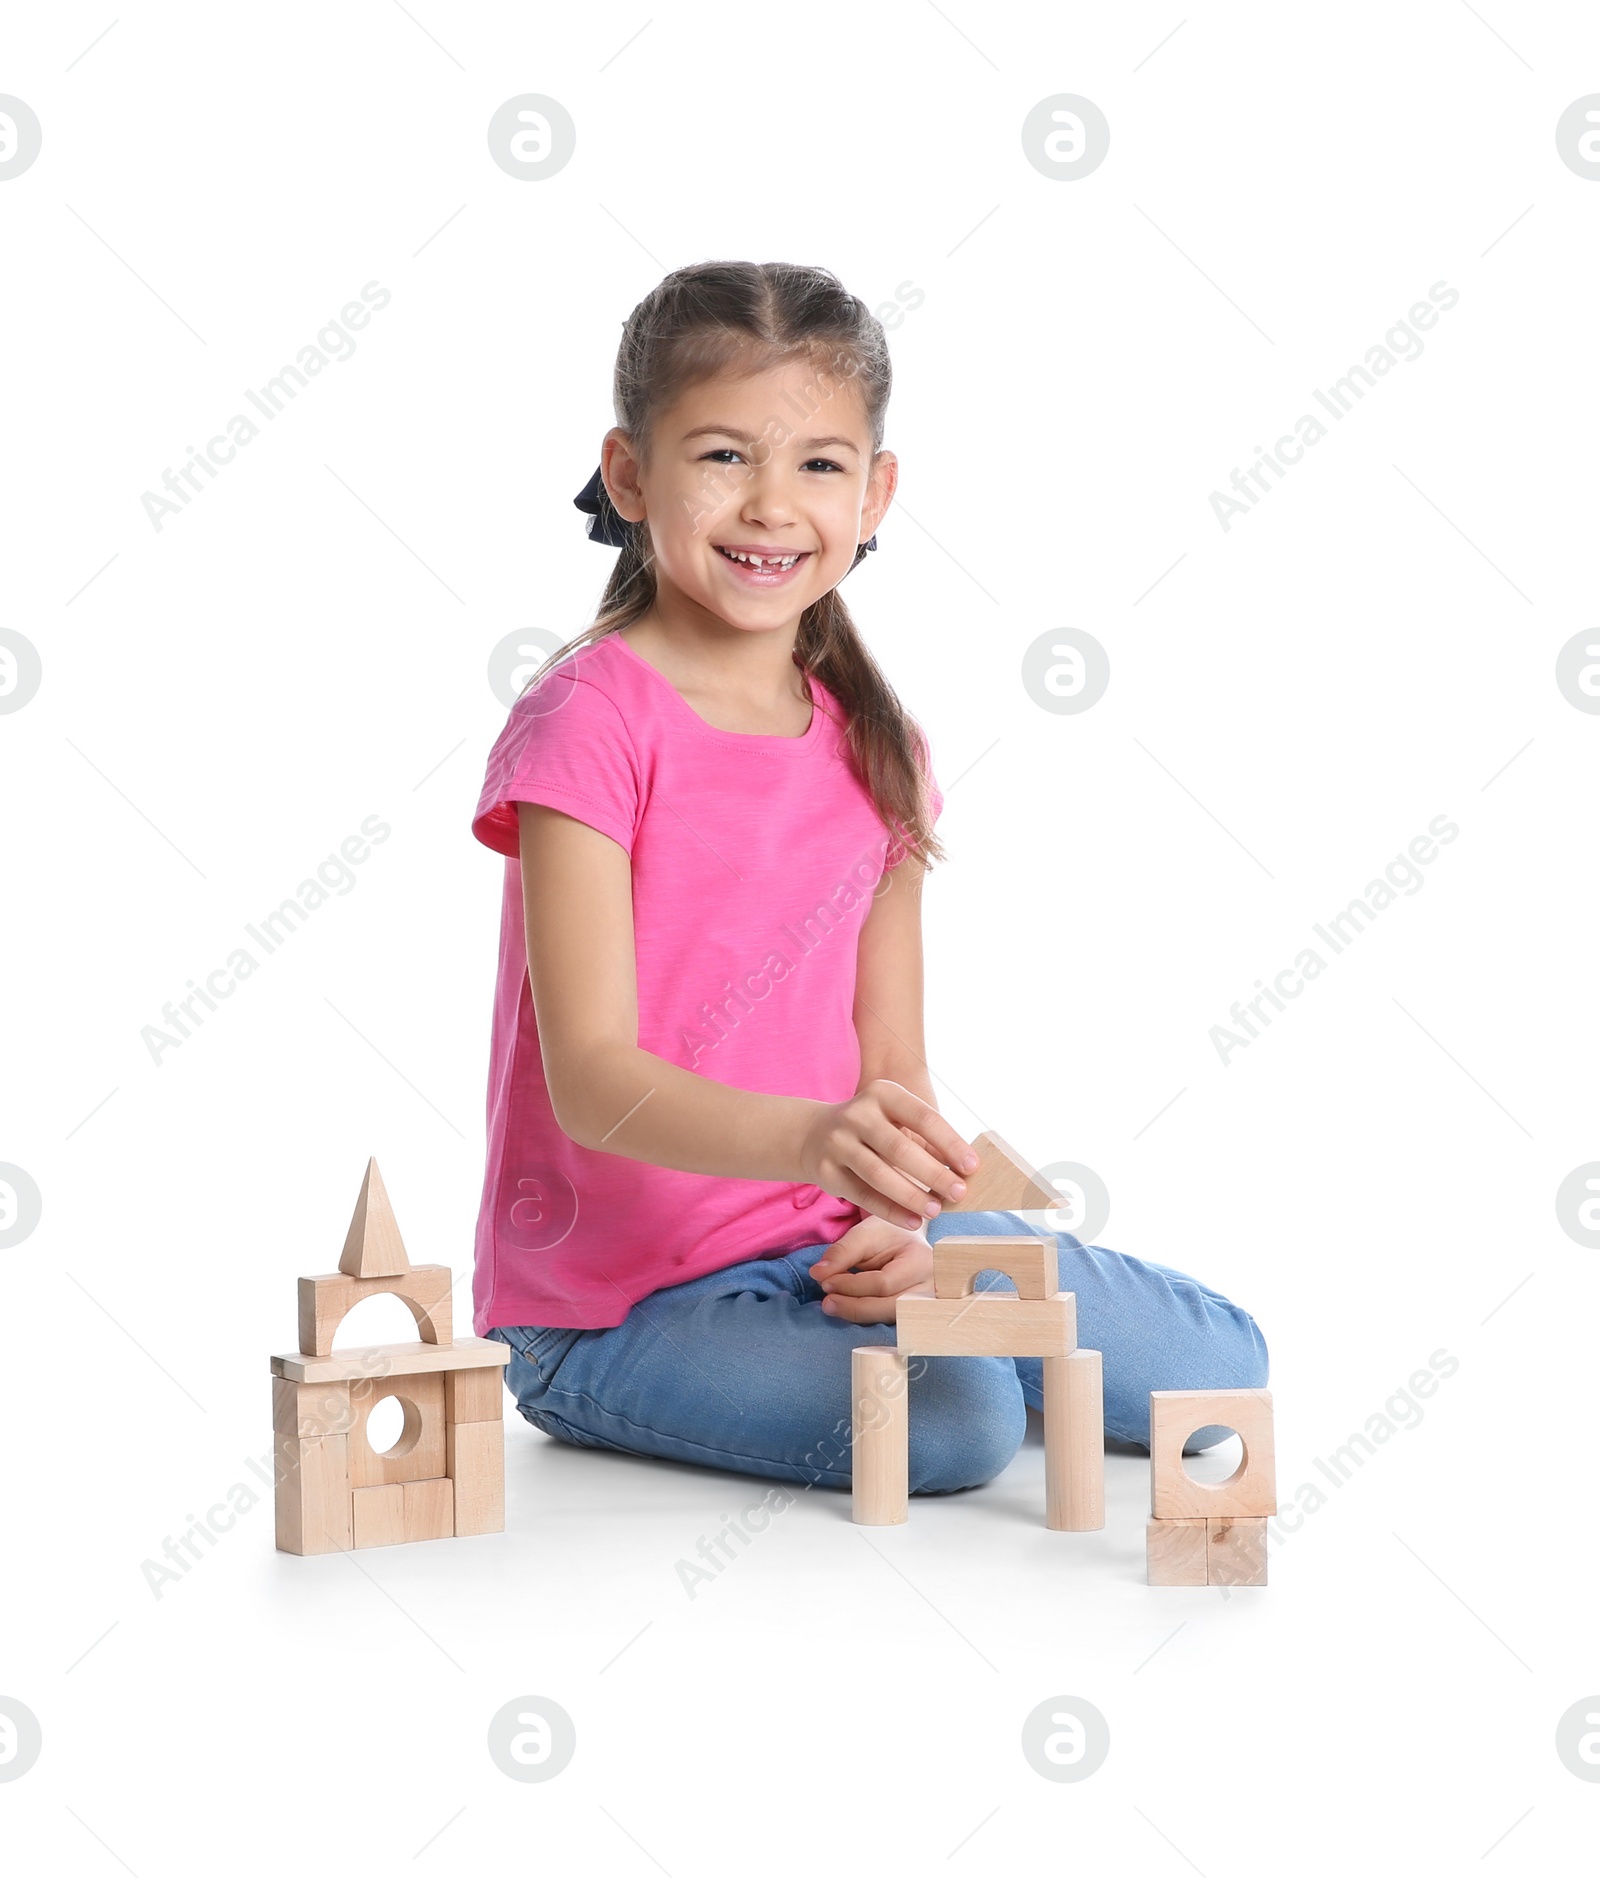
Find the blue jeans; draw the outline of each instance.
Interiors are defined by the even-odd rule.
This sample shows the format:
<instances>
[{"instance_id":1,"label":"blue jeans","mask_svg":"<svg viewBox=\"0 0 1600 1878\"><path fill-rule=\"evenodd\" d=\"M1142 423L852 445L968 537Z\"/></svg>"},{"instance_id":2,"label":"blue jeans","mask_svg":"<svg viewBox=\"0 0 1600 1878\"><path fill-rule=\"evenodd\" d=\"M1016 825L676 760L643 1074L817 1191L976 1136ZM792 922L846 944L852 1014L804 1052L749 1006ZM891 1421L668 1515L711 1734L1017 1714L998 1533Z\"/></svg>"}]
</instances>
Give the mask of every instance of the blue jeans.
<instances>
[{"instance_id":1,"label":"blue jeans","mask_svg":"<svg viewBox=\"0 0 1600 1878\"><path fill-rule=\"evenodd\" d=\"M525 1420L561 1441L839 1489L850 1488L851 1350L859 1344L893 1344L893 1324L855 1325L822 1313L823 1291L808 1274L824 1247L814 1246L741 1263L639 1299L620 1326L598 1329L500 1327L489 1332L512 1347L505 1379ZM1061 1287L1076 1294L1079 1344L1102 1351L1107 1434L1147 1448L1151 1389L1262 1387L1269 1371L1265 1342L1249 1314L1194 1278L1057 1232ZM1042 1409L1042 1365L1038 1358L963 1357L911 1359L909 1369L909 1486L913 1493L942 1493L986 1483L1010 1463L1024 1436L1026 1405ZM947 1233L1049 1236L1011 1212L944 1214L928 1223L930 1241ZM1225 1430L1211 1427L1190 1438L1189 1452L1222 1440ZM983 1288L1010 1289L1010 1281L988 1273Z\"/></svg>"}]
</instances>

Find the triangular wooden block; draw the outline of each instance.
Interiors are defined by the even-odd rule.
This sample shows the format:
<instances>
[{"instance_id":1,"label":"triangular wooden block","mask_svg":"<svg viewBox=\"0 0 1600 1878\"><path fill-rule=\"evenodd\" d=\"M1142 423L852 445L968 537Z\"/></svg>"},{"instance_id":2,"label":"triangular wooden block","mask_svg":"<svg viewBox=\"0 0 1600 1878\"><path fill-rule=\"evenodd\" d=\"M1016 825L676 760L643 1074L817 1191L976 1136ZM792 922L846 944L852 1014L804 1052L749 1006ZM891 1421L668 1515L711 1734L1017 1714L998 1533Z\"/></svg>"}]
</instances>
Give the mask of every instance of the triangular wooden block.
<instances>
[{"instance_id":1,"label":"triangular wooden block","mask_svg":"<svg viewBox=\"0 0 1600 1878\"><path fill-rule=\"evenodd\" d=\"M944 1208L945 1212L963 1212L1053 1209L1063 1204L1063 1196L1037 1173L1008 1143L994 1133L987 1132L975 1139L972 1146L980 1159L979 1167L966 1178L966 1190L958 1202Z\"/></svg>"},{"instance_id":2,"label":"triangular wooden block","mask_svg":"<svg viewBox=\"0 0 1600 1878\"><path fill-rule=\"evenodd\" d=\"M412 1270L376 1160L370 1158L339 1263L339 1271L354 1277L395 1277Z\"/></svg>"}]
</instances>

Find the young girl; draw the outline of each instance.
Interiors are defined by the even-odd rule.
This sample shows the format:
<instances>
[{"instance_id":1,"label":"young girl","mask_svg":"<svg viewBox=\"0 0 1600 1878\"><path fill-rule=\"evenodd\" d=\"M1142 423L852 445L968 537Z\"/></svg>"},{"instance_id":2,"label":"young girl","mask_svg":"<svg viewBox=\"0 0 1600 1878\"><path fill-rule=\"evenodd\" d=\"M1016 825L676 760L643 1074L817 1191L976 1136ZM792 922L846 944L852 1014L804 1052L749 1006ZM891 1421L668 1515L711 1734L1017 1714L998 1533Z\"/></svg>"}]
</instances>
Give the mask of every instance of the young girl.
<instances>
[{"instance_id":1,"label":"young girl","mask_svg":"<svg viewBox=\"0 0 1600 1878\"><path fill-rule=\"evenodd\" d=\"M896 488L897 458L882 447L891 368L880 322L825 269L718 261L674 271L634 309L624 328L599 470L579 498L593 540L621 549L595 622L536 671L492 750L473 833L507 858L488 1103L488 1157L476 1243L475 1330L512 1346L507 1381L526 1420L560 1440L838 1488L850 1485L851 1347L893 1341L895 1297L931 1277L931 1241L942 1233L1038 1233L1016 1214L960 1212L975 1153L939 1112L923 1050L920 882L943 850L932 828L942 805L925 738L874 661L837 590L869 550ZM1080 1343L1102 1350L1107 1432L1147 1444L1149 1389L1262 1385L1266 1350L1251 1316L1193 1278L1059 1234L1060 1284L1076 1294ZM1007 1466L1042 1395L1039 1360L964 1357L911 1365L910 1490L926 1494L976 1486Z\"/></svg>"}]
</instances>

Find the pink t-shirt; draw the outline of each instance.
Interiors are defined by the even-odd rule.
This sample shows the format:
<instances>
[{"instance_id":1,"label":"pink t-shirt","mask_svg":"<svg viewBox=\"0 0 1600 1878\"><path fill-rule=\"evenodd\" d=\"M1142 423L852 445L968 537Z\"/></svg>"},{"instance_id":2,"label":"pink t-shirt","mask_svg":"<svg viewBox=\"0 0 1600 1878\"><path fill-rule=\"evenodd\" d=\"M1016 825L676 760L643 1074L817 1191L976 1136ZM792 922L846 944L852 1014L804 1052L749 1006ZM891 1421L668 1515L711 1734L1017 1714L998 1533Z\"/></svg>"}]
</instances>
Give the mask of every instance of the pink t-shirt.
<instances>
[{"instance_id":1,"label":"pink t-shirt","mask_svg":"<svg viewBox=\"0 0 1600 1878\"><path fill-rule=\"evenodd\" d=\"M547 804L603 832L631 855L640 1049L736 1088L837 1102L857 1091L861 1063L853 1013L858 938L880 876L902 856L848 764L838 700L814 679L811 725L797 738L716 730L617 632L570 656L516 702L491 754L472 832L506 859L487 1107L487 1163L476 1237L474 1330L503 1325L615 1326L648 1293L748 1259L835 1240L862 1217L860 1208L811 1186L688 1173L577 1145L557 1125L546 1088L526 961L517 801ZM924 741L933 814L943 808Z\"/></svg>"}]
</instances>

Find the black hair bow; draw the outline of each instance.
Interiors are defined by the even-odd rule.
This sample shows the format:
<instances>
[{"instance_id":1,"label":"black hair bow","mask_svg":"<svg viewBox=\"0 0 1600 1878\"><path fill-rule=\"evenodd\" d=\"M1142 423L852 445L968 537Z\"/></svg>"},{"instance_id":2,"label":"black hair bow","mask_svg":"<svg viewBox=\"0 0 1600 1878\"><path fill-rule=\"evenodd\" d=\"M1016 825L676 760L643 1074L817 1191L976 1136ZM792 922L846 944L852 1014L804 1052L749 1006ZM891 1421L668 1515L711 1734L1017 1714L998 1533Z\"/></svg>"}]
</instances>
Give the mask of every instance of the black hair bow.
<instances>
[{"instance_id":1,"label":"black hair bow","mask_svg":"<svg viewBox=\"0 0 1600 1878\"><path fill-rule=\"evenodd\" d=\"M632 524L621 517L612 503L604 484L601 470L598 466L582 491L574 500L574 506L592 517L585 525L590 539L602 545L621 548L631 540Z\"/></svg>"}]
</instances>

